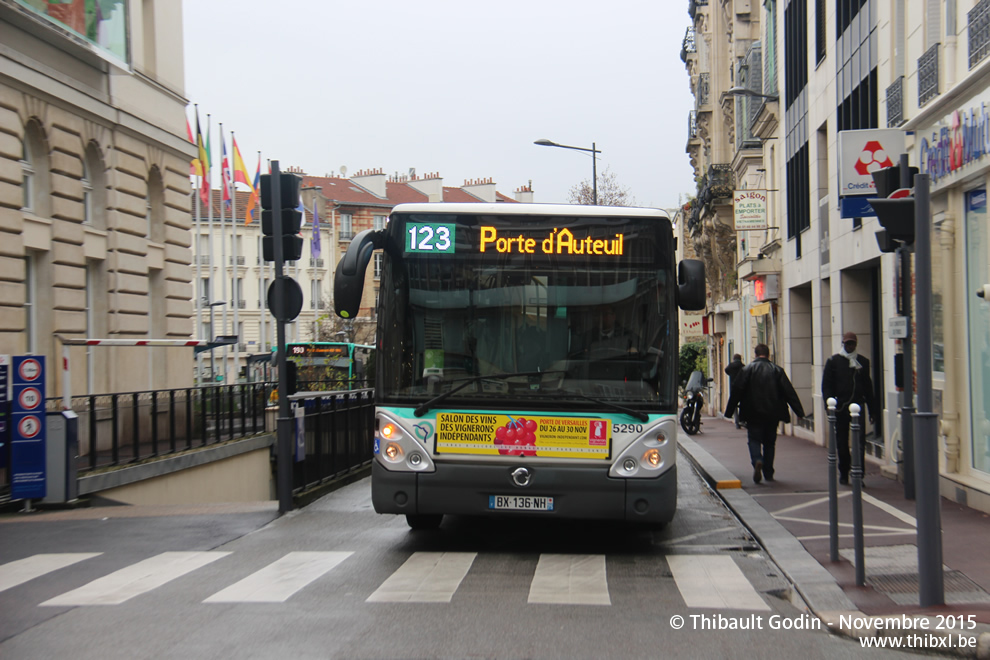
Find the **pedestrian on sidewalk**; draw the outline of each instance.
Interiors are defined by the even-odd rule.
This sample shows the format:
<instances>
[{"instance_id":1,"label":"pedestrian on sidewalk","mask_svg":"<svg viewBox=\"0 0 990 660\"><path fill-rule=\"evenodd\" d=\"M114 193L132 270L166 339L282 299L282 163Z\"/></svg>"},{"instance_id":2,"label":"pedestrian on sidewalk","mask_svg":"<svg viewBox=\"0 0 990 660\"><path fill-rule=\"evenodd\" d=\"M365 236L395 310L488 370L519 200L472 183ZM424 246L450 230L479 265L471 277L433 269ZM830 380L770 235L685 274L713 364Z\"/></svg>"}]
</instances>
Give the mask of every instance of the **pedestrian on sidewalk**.
<instances>
[{"instance_id":1,"label":"pedestrian on sidewalk","mask_svg":"<svg viewBox=\"0 0 990 660\"><path fill-rule=\"evenodd\" d=\"M822 387L823 398L826 402L830 398L836 398L836 442L838 454L839 480L840 484L848 484L851 461L849 430L851 418L849 407L853 402L866 407L871 425L874 421L874 392L870 374L870 361L857 353L858 336L852 332L846 332L842 338L842 349L827 360L823 370ZM865 441L861 445L861 461L865 461Z\"/></svg>"},{"instance_id":2,"label":"pedestrian on sidewalk","mask_svg":"<svg viewBox=\"0 0 990 660\"><path fill-rule=\"evenodd\" d=\"M733 355L732 361L725 367L724 371L729 379L729 390L731 390L734 379L738 373L742 370L744 366L741 355L737 353ZM733 417L736 429L741 429L738 406Z\"/></svg>"},{"instance_id":3,"label":"pedestrian on sidewalk","mask_svg":"<svg viewBox=\"0 0 990 660\"><path fill-rule=\"evenodd\" d=\"M755 359L743 368L733 380L725 413L726 418L732 416L736 409L740 407L740 418L747 426L749 452L754 470L753 481L758 484L764 478L769 482L774 480L774 463L776 436L780 422L790 423L789 406L800 419L806 416L800 400L783 369L769 361L769 348L764 344L759 344L754 349Z\"/></svg>"}]
</instances>

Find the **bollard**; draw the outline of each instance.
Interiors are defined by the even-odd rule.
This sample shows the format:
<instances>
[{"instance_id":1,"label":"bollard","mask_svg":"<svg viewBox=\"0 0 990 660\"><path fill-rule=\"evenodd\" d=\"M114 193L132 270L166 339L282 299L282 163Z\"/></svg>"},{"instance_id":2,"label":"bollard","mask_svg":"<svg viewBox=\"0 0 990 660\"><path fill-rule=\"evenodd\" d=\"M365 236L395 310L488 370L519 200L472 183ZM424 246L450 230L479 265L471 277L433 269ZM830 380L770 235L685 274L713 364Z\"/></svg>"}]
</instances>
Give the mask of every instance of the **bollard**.
<instances>
[{"instance_id":1,"label":"bollard","mask_svg":"<svg viewBox=\"0 0 990 660\"><path fill-rule=\"evenodd\" d=\"M829 529L830 545L830 561L839 562L838 504L837 499L837 458L836 435L836 409L837 401L834 397L827 400L827 414L829 425L828 464Z\"/></svg>"},{"instance_id":2,"label":"bollard","mask_svg":"<svg viewBox=\"0 0 990 660\"><path fill-rule=\"evenodd\" d=\"M854 548L856 580L857 586L865 586L864 544L863 533L862 486L863 473L862 456L860 448L862 441L862 426L859 421L861 408L858 404L853 403L849 407L851 418L850 430L852 455L852 463L850 472L852 489Z\"/></svg>"}]
</instances>

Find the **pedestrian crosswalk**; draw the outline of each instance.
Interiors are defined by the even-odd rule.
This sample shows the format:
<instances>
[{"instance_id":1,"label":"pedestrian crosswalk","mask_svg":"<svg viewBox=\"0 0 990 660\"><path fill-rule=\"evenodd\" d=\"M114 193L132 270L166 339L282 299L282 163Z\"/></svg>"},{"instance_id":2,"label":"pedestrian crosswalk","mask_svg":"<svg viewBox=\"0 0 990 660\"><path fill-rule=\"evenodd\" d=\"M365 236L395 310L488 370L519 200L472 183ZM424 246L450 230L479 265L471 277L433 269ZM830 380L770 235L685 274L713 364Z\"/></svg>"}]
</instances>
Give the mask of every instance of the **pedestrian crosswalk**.
<instances>
[{"instance_id":1,"label":"pedestrian crosswalk","mask_svg":"<svg viewBox=\"0 0 990 660\"><path fill-rule=\"evenodd\" d=\"M211 583L220 575L232 575L229 585L199 601L208 604L284 603L333 572L349 575L348 566L358 560L350 551L324 551L288 552L247 575L220 569L233 552L206 551L202 552L165 552L122 567L37 604L41 607L118 606L214 564L218 569L211 574ZM711 555L692 554L650 557L665 564L686 607L755 611L771 609L729 554ZM487 570L479 567L478 552L414 552L365 597L366 603L452 603L471 572ZM517 565L529 567L518 578L529 583L527 602L532 605L612 606L614 595L610 590L607 555L540 554L534 568L527 561ZM52 553L35 555L0 565L0 594L44 576L61 576L96 558L108 559L103 553ZM664 573L661 569L652 578L661 590ZM466 598L478 594L468 588ZM495 552L485 558L498 557Z\"/></svg>"}]
</instances>

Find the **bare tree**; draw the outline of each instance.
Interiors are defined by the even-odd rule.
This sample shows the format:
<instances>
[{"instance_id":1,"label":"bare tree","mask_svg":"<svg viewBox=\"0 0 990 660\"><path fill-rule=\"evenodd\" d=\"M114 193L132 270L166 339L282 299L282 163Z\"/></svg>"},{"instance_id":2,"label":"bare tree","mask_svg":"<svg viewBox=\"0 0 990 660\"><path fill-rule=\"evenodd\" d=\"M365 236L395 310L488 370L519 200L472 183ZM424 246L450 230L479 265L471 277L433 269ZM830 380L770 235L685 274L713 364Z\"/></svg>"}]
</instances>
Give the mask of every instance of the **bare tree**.
<instances>
[{"instance_id":1,"label":"bare tree","mask_svg":"<svg viewBox=\"0 0 990 660\"><path fill-rule=\"evenodd\" d=\"M341 342L364 344L374 343L375 327L375 321L364 318L343 319L330 311L317 316L314 341ZM324 298L323 309L333 310L333 302Z\"/></svg>"},{"instance_id":2,"label":"bare tree","mask_svg":"<svg viewBox=\"0 0 990 660\"><path fill-rule=\"evenodd\" d=\"M634 205L635 201L630 194L628 189L619 184L614 173L607 167L602 173L598 174L597 181L597 201L599 205L608 206L629 206ZM594 205L594 191L590 180L586 179L569 190L568 203L584 205Z\"/></svg>"}]
</instances>

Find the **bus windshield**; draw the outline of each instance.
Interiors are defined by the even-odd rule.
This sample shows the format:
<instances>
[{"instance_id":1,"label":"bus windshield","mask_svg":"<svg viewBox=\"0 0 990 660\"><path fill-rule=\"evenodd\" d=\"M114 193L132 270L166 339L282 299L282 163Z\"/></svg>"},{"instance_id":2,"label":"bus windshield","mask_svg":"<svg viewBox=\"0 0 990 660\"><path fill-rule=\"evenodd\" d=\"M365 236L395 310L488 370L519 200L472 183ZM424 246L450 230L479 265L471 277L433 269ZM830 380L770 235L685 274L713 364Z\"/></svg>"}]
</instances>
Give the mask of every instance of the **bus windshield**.
<instances>
[{"instance_id":1,"label":"bus windshield","mask_svg":"<svg viewBox=\"0 0 990 660\"><path fill-rule=\"evenodd\" d=\"M673 246L669 221L662 217L578 217L514 215L467 215L393 214L388 228L380 290L379 335L383 357L379 395L382 404L415 405L447 392L443 406L459 409L474 406L534 406L548 410L595 406L588 400L654 413L676 410L676 311L673 270Z\"/></svg>"}]
</instances>

